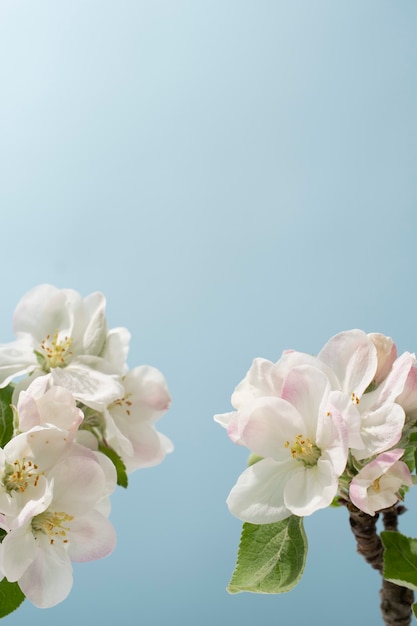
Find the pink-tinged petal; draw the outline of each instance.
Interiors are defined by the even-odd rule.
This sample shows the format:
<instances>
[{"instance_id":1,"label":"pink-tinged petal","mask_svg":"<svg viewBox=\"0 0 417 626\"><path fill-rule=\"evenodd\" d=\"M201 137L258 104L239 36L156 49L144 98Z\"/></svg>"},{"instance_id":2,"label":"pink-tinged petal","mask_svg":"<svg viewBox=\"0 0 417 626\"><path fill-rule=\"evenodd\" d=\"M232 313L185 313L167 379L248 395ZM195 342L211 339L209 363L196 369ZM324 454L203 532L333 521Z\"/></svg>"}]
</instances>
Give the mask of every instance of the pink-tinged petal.
<instances>
[{"instance_id":1,"label":"pink-tinged petal","mask_svg":"<svg viewBox=\"0 0 417 626\"><path fill-rule=\"evenodd\" d=\"M228 430L229 435L233 441L238 441L259 456L272 458L283 461L291 457L288 442L292 444L298 434L305 434L305 424L297 409L284 399L272 397L264 397L254 401L243 410L237 413L235 419L230 422Z\"/></svg>"},{"instance_id":2,"label":"pink-tinged petal","mask_svg":"<svg viewBox=\"0 0 417 626\"><path fill-rule=\"evenodd\" d=\"M355 506L369 515L374 515L378 511L391 506L395 504L399 499L398 492L402 486L412 486L412 478L409 470L405 463L399 460L405 451L401 449L396 449L381 454L362 469L357 476L352 479L349 492L350 498Z\"/></svg>"},{"instance_id":3,"label":"pink-tinged petal","mask_svg":"<svg viewBox=\"0 0 417 626\"><path fill-rule=\"evenodd\" d=\"M395 401L403 407L408 418L413 419L417 419L417 367L413 366L410 370L403 391Z\"/></svg>"},{"instance_id":4,"label":"pink-tinged petal","mask_svg":"<svg viewBox=\"0 0 417 626\"><path fill-rule=\"evenodd\" d=\"M72 567L67 551L62 544L58 543L50 545L49 536L39 533L36 540L37 546L36 555L32 562L23 575L19 580L19 586L28 599L38 608L49 608L61 602L67 597L71 590L73 582Z\"/></svg>"},{"instance_id":5,"label":"pink-tinged petal","mask_svg":"<svg viewBox=\"0 0 417 626\"><path fill-rule=\"evenodd\" d=\"M387 376L384 380L375 390L364 395L361 400L360 407L361 412L368 410L372 407L375 408L386 403L392 403L403 391L410 371L414 366L416 360L415 355L408 352L405 352L396 360Z\"/></svg>"},{"instance_id":6,"label":"pink-tinged petal","mask_svg":"<svg viewBox=\"0 0 417 626\"><path fill-rule=\"evenodd\" d=\"M329 394L328 403L326 409L333 414L341 416L346 426L348 447L361 448L364 446L360 432L361 430L361 416L356 403L352 403L351 397L342 392L333 391Z\"/></svg>"},{"instance_id":7,"label":"pink-tinged petal","mask_svg":"<svg viewBox=\"0 0 417 626\"><path fill-rule=\"evenodd\" d=\"M336 405L340 392L331 392L329 399L321 409L319 415L315 442L319 449L322 450L322 458L331 461L335 473L338 477L345 470L348 453L348 432L347 425Z\"/></svg>"},{"instance_id":8,"label":"pink-tinged petal","mask_svg":"<svg viewBox=\"0 0 417 626\"><path fill-rule=\"evenodd\" d=\"M152 467L159 464L165 459L166 455L174 451L174 446L171 440L162 433L155 431L156 438L152 447L145 447L143 441L133 442L133 450L131 455L121 457L124 461L127 473L131 473L141 468Z\"/></svg>"},{"instance_id":9,"label":"pink-tinged petal","mask_svg":"<svg viewBox=\"0 0 417 626\"><path fill-rule=\"evenodd\" d=\"M353 330L340 333L329 340L317 357L328 365L335 373L340 382L341 390L349 394L353 393L360 398L374 378L377 368L377 351L371 339L361 330Z\"/></svg>"},{"instance_id":10,"label":"pink-tinged petal","mask_svg":"<svg viewBox=\"0 0 417 626\"><path fill-rule=\"evenodd\" d=\"M329 381L326 375L319 369L309 365L295 367L289 371L283 385L281 395L283 399L291 403L297 410L302 417L305 426L298 432L315 440L317 425L317 420L324 397L328 396L330 389Z\"/></svg>"},{"instance_id":11,"label":"pink-tinged petal","mask_svg":"<svg viewBox=\"0 0 417 626\"><path fill-rule=\"evenodd\" d=\"M316 356L305 353L294 351L285 351L279 361L275 364L274 368L276 372L276 375L280 377L282 386L284 380L290 370L301 365L310 365L322 371L327 377L330 383L331 389L339 389L339 382L336 376L330 367Z\"/></svg>"},{"instance_id":12,"label":"pink-tinged petal","mask_svg":"<svg viewBox=\"0 0 417 626\"><path fill-rule=\"evenodd\" d=\"M74 433L82 421L84 416L81 409L77 408L75 399L71 392L63 387L53 386L43 395L35 400L36 408L36 414L33 405L29 406L23 405L24 412L23 417L25 418L22 423L22 413L21 396L24 400L30 391L32 391L30 387L27 393L22 391L19 397L18 411L19 413L19 425L21 430L28 430L35 425L33 422L38 417L38 423L48 423L67 431ZM32 414L28 411L31 407Z\"/></svg>"},{"instance_id":13,"label":"pink-tinged petal","mask_svg":"<svg viewBox=\"0 0 417 626\"><path fill-rule=\"evenodd\" d=\"M401 437L405 419L405 414L403 409L396 402L391 404L385 404L377 409L362 416L362 424L361 433L364 444L364 449L352 449L352 453L359 461L385 451L397 444Z\"/></svg>"},{"instance_id":14,"label":"pink-tinged petal","mask_svg":"<svg viewBox=\"0 0 417 626\"><path fill-rule=\"evenodd\" d=\"M290 476L285 486L284 493L284 501L287 508L294 514L302 517L310 515L316 511L330 505L337 492L338 486L338 477L335 472L331 462L320 458L316 466L308 467L300 465Z\"/></svg>"},{"instance_id":15,"label":"pink-tinged petal","mask_svg":"<svg viewBox=\"0 0 417 626\"><path fill-rule=\"evenodd\" d=\"M369 333L368 336L374 344L377 351L377 360L378 364L374 379L375 383L378 385L384 380L390 371L393 364L397 357L397 349L391 337L388 337L379 333Z\"/></svg>"},{"instance_id":16,"label":"pink-tinged petal","mask_svg":"<svg viewBox=\"0 0 417 626\"><path fill-rule=\"evenodd\" d=\"M69 555L72 561L79 562L84 562L99 559L109 555L114 550L116 543L116 534L114 528L107 518L96 511L92 511L87 515L76 518L71 523L69 550Z\"/></svg>"},{"instance_id":17,"label":"pink-tinged petal","mask_svg":"<svg viewBox=\"0 0 417 626\"><path fill-rule=\"evenodd\" d=\"M97 501L106 494L106 477L93 452L74 443L74 452L68 455L51 470L50 477L54 482L54 494L53 505L55 510L62 511L72 516L82 515L93 509Z\"/></svg>"},{"instance_id":18,"label":"pink-tinged petal","mask_svg":"<svg viewBox=\"0 0 417 626\"><path fill-rule=\"evenodd\" d=\"M233 407L237 409L243 408L246 404L257 398L265 396L279 396L282 383L282 379L276 374L276 369L274 365L271 361L261 358L255 358L245 377L237 386L233 392L231 402Z\"/></svg>"},{"instance_id":19,"label":"pink-tinged petal","mask_svg":"<svg viewBox=\"0 0 417 626\"><path fill-rule=\"evenodd\" d=\"M130 396L133 404L144 407L161 414L170 408L171 399L164 376L158 369L147 365L143 365L130 370L123 379L124 389L124 396ZM155 418L161 416L155 414Z\"/></svg>"},{"instance_id":20,"label":"pink-tinged petal","mask_svg":"<svg viewBox=\"0 0 417 626\"><path fill-rule=\"evenodd\" d=\"M230 512L241 520L256 524L264 524L276 522L289 517L291 513L284 504L283 491L289 475L294 470L294 460L287 463L278 463L271 459L263 459L246 469L241 475L229 495L227 501Z\"/></svg>"},{"instance_id":21,"label":"pink-tinged petal","mask_svg":"<svg viewBox=\"0 0 417 626\"><path fill-rule=\"evenodd\" d=\"M136 426L135 432L130 439L133 448L133 452L132 456L128 456L123 458L126 468L129 473L137 469L141 468L154 466L162 462L166 455L167 451L173 451L173 446L169 439L158 433L150 424L144 423Z\"/></svg>"}]
</instances>

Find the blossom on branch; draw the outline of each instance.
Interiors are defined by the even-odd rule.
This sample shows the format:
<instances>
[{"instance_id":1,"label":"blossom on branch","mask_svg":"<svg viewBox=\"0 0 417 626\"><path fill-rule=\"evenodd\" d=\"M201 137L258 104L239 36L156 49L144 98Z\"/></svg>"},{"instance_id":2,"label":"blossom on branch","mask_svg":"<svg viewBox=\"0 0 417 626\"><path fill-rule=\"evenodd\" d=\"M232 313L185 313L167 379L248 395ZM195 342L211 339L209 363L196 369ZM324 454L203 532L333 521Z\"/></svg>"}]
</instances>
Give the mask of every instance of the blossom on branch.
<instances>
[{"instance_id":1,"label":"blossom on branch","mask_svg":"<svg viewBox=\"0 0 417 626\"><path fill-rule=\"evenodd\" d=\"M17 583L24 595L36 606L44 608L53 606L66 598L72 587L72 562L99 559L111 553L115 545L115 532L108 518L110 511L110 496L117 484L128 487L127 472L160 463L173 448L171 441L156 430L156 423L169 407L171 400L165 379L159 369L146 365L129 369L127 362L130 334L124 327L108 330L105 314L105 297L99 292L83 298L73 290L40 285L25 295L17 306L14 317L15 342L0 345L0 410L2 414L0 430L0 574L3 578L2 594L8 585ZM11 600L10 611L17 607Z\"/></svg>"},{"instance_id":2,"label":"blossom on branch","mask_svg":"<svg viewBox=\"0 0 417 626\"><path fill-rule=\"evenodd\" d=\"M71 391L77 399L90 406L101 407L106 405L120 394L120 385L112 370L112 360L104 357L110 353L106 349L106 342L108 334L105 313L105 297L100 293L93 293L84 299L75 291L68 289L61 289L45 284L34 288L25 295L16 307L13 324L16 340L10 343L0 345L0 386L5 386L12 380L25 374L33 376L48 376L57 385L65 387ZM123 338L118 342L122 344L126 334L125 329L119 329Z\"/></svg>"},{"instance_id":3,"label":"blossom on branch","mask_svg":"<svg viewBox=\"0 0 417 626\"><path fill-rule=\"evenodd\" d=\"M400 498L399 491L401 487L413 485L410 470L404 462L399 460L404 454L404 449L395 449L381 454L368 464L364 466L356 476L352 479L349 492L350 498L355 506L369 515L374 516L377 511L393 506Z\"/></svg>"},{"instance_id":4,"label":"blossom on branch","mask_svg":"<svg viewBox=\"0 0 417 626\"><path fill-rule=\"evenodd\" d=\"M245 445L262 459L245 470L232 490L227 500L230 511L242 520L257 524L276 522L293 514L304 516L329 505L337 493L338 478L345 468L347 456L347 430L342 414L338 406L341 398L340 393L332 391L328 380L323 372L309 365L294 367L284 380L281 392L281 398L271 397L258 398L236 414L228 423L228 433L231 439Z\"/></svg>"},{"instance_id":5,"label":"blossom on branch","mask_svg":"<svg viewBox=\"0 0 417 626\"><path fill-rule=\"evenodd\" d=\"M20 508L2 515L2 524L8 532L1 545L0 556L0 569L9 582L18 581L20 587L30 601L38 607L47 608L61 602L70 592L72 584L72 561L87 561L104 557L113 550L115 543L115 533L111 524L98 508L104 498L108 497L116 485L116 476L114 471L110 490L108 478L93 452L82 446L71 444L64 455L46 471L41 472L43 456L39 448L36 455L23 457L17 469L15 460L13 476L6 471L6 484L12 500L14 490L18 491L17 497L26 495L25 502L20 502ZM53 447L56 442L49 427L46 432L42 429L36 431L45 446ZM31 441L31 432L19 436Z\"/></svg>"},{"instance_id":6,"label":"blossom on branch","mask_svg":"<svg viewBox=\"0 0 417 626\"><path fill-rule=\"evenodd\" d=\"M243 520L261 524L281 520L291 514L303 516L329 505L339 493L346 497L346 483L362 470L363 464L388 451L400 442L406 422L406 408L417 410L417 379L414 354L407 352L398 357L393 339L377 333L369 334L356 329L337 334L329 340L316 356L287 349L276 363L256 357L245 377L234 390L231 402L236 411L215 415L214 419L225 428L234 443L248 447L257 456L257 462L246 469L232 489L227 501L230 511Z\"/></svg>"}]
</instances>

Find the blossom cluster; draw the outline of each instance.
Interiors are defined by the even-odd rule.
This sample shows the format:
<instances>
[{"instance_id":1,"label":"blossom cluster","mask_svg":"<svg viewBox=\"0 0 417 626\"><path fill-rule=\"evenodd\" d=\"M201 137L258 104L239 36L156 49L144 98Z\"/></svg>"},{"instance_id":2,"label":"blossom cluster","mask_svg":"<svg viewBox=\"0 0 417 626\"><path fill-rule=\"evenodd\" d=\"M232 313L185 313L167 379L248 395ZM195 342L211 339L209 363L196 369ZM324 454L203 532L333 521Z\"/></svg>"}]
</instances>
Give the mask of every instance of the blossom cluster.
<instances>
[{"instance_id":1,"label":"blossom cluster","mask_svg":"<svg viewBox=\"0 0 417 626\"><path fill-rule=\"evenodd\" d=\"M18 585L26 597L37 607L50 607L65 599L72 587L72 562L98 559L109 554L115 546L115 531L108 518L110 510L109 497L118 483L127 486L127 473L160 463L172 449L171 441L156 430L155 423L171 404L164 376L155 367L141 366L129 369L126 362L131 334L124 328L108 329L105 313L105 299L102 293L93 293L84 299L75 291L44 284L33 289L24 296L16 308L13 322L15 341L0 345L0 392L10 391L12 421L10 437L2 433L3 446L0 451L0 577Z\"/></svg>"},{"instance_id":2,"label":"blossom cluster","mask_svg":"<svg viewBox=\"0 0 417 626\"><path fill-rule=\"evenodd\" d=\"M329 340L317 356L291 350L285 351L276 363L257 357L243 380L237 385L232 396L233 412L216 415L214 419L223 426L234 443L247 447L252 453L249 465L238 479L227 499L229 510L241 520L255 524L265 524L281 521L292 515L307 516L337 501L348 502L372 517L379 511L394 505L413 482L411 472L415 465L412 439L416 429L417 407L417 371L415 355L405 351L400 357L392 339L377 333L368 334L356 329L340 333Z\"/></svg>"}]
</instances>

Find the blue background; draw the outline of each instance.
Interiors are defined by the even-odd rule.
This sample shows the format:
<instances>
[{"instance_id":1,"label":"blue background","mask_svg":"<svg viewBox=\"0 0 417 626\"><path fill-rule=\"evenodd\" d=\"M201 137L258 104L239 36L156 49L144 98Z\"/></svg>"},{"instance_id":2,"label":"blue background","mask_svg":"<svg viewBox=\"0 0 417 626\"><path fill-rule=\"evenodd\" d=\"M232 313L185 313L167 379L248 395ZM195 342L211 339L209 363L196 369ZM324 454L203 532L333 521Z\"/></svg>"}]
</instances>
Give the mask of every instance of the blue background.
<instances>
[{"instance_id":1,"label":"blue background","mask_svg":"<svg viewBox=\"0 0 417 626\"><path fill-rule=\"evenodd\" d=\"M176 451L160 466L131 475L129 490L114 493L112 519L119 538L115 553L103 561L76 565L74 588L65 603L45 611L26 603L3 623L41 625L85 623L157 626L236 623L242 626L380 624L377 574L356 553L345 510L323 510L305 520L310 546L305 575L295 590L282 596L228 595L225 589L234 566L241 524L229 514L224 500L246 462L248 452L233 445L211 416L230 410L230 395L257 355L276 360L287 347L314 353L336 332L356 327L393 336L400 350L417 351L416 305L417 5L413 0L290 0L113 0L0 0L0 179L1 343L12 340L11 319L16 302L32 286L45 282L87 293L101 289L106 295L109 326L127 326L132 334L129 366L149 363L164 371L174 401L160 425L160 430L172 438ZM409 511L400 522L402 531L417 537L416 496L409 493Z\"/></svg>"}]
</instances>

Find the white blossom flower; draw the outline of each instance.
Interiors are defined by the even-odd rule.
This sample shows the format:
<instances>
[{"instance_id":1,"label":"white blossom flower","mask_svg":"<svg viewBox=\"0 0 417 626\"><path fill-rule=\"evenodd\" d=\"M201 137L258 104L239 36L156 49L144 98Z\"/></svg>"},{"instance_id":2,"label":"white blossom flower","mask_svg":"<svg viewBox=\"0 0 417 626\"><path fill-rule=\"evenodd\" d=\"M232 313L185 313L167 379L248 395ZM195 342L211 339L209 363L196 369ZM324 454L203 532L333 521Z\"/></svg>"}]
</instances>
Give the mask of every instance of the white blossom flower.
<instances>
[{"instance_id":1,"label":"white blossom flower","mask_svg":"<svg viewBox=\"0 0 417 626\"><path fill-rule=\"evenodd\" d=\"M406 352L397 358L397 350L391 338L375 333L367 335L363 331L355 329L340 333L331 338L317 356L317 361L324 364L328 369L324 370L329 378L334 389L340 389L352 403L351 410L346 406L344 413L348 429L349 445L354 456L359 460L373 456L391 448L400 440L405 418L404 410L394 401L404 388L408 374L415 362L415 355ZM330 368L338 382L328 373Z\"/></svg>"},{"instance_id":2,"label":"white blossom flower","mask_svg":"<svg viewBox=\"0 0 417 626\"><path fill-rule=\"evenodd\" d=\"M412 485L412 480L410 472L406 464L399 460L403 455L404 449L396 449L382 453L372 461L363 467L360 471L351 481L349 492L350 498L353 504L358 508L369 515L374 516L376 512L394 505L399 499L399 491L401 487Z\"/></svg>"},{"instance_id":3,"label":"white blossom flower","mask_svg":"<svg viewBox=\"0 0 417 626\"><path fill-rule=\"evenodd\" d=\"M112 402L102 414L87 411L83 427L88 429L92 425L98 424L101 429L103 441L120 455L129 473L139 468L152 466L161 462L169 452L173 451L173 445L167 437L156 430L155 425L156 421L164 414L171 404L171 400L165 379L159 370L150 366L140 366L131 370L122 378L123 394ZM82 430L76 439L89 445Z\"/></svg>"},{"instance_id":4,"label":"white blossom flower","mask_svg":"<svg viewBox=\"0 0 417 626\"><path fill-rule=\"evenodd\" d=\"M118 378L122 366L120 361L126 349L129 334L123 329L112 330L110 345L106 349L106 342L108 335L105 314L105 299L102 293L93 293L83 299L77 292L69 289L58 289L52 285L44 284L30 290L17 305L14 316L14 329L16 341L0 345L0 386L6 386L11 380L24 374L49 376L56 385L65 387L71 391L78 400L90 406L102 408L120 395L121 390ZM116 364L117 371L113 371Z\"/></svg>"},{"instance_id":5,"label":"white blossom flower","mask_svg":"<svg viewBox=\"0 0 417 626\"><path fill-rule=\"evenodd\" d=\"M398 443L401 438L405 420L405 412L403 408L396 400L403 391L410 372L413 368L415 361L415 355L407 351L393 361L385 376L376 388L366 393L362 397L357 399L358 409L361 416L361 430L362 446L352 446L352 454L359 460L366 459L390 449Z\"/></svg>"},{"instance_id":6,"label":"white blossom flower","mask_svg":"<svg viewBox=\"0 0 417 626\"><path fill-rule=\"evenodd\" d=\"M114 529L103 512L108 506L102 506L117 483L113 467L113 480L109 482L109 464L104 472L102 463L93 452L78 444L69 444L57 461L43 471L45 454L35 454L50 448L49 462L59 452L57 429L42 427L18 436L7 445L17 440L22 453L26 439L26 456L15 462L15 474L11 475L6 462L3 482L11 500L18 498L20 507L9 507L2 517L2 525L8 531L1 544L0 559L0 569L10 582L17 582L28 599L39 608L52 607L66 598L72 586L72 561L86 561L104 557L113 550L115 543ZM37 445L32 445L34 438Z\"/></svg>"},{"instance_id":7,"label":"white blossom flower","mask_svg":"<svg viewBox=\"0 0 417 626\"><path fill-rule=\"evenodd\" d=\"M328 379L322 371L310 365L292 367L285 379L281 391L281 397L259 397L236 413L228 425L228 432L232 440L246 446L262 459L245 470L231 491L227 500L230 511L242 520L256 524L270 523L284 519L292 514L304 516L329 505L337 493L339 477L345 469L347 457L347 438L346 425L338 405L343 393L332 391Z\"/></svg>"},{"instance_id":8,"label":"white blossom flower","mask_svg":"<svg viewBox=\"0 0 417 626\"><path fill-rule=\"evenodd\" d=\"M281 397L283 383L287 374L293 368L303 364L312 365L325 373L332 389L341 391L344 395L344 407L339 397L339 407L346 422L348 435L348 442L354 456L359 460L373 456L391 448L400 441L406 413L395 399L402 394L401 398L408 406L412 401L416 405L410 388L413 384L410 374L415 362L415 355L406 352L398 358L395 345L389 337L374 333L368 335L357 328L339 333L330 339L317 356L295 351L285 351L277 363L273 363L264 359L255 359L246 376L236 388L232 396L232 404L239 412L256 398L265 397ZM215 420L226 428L235 419L236 411L215 416ZM403 392L406 387L408 391L406 398ZM239 443L235 433L235 442ZM412 381L406 385L406 381Z\"/></svg>"}]
</instances>

